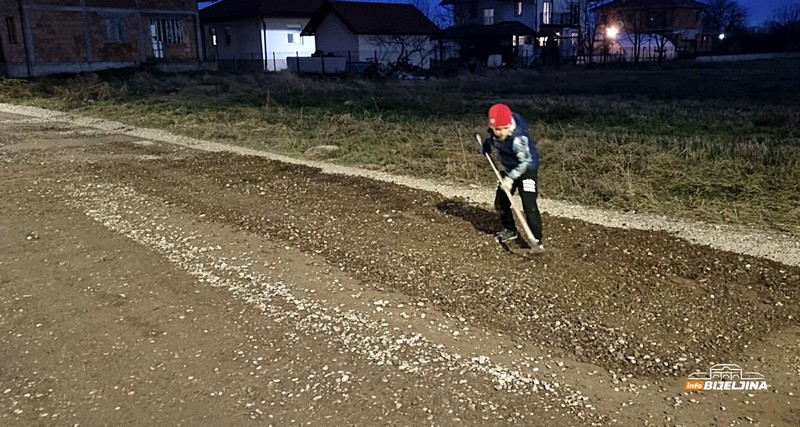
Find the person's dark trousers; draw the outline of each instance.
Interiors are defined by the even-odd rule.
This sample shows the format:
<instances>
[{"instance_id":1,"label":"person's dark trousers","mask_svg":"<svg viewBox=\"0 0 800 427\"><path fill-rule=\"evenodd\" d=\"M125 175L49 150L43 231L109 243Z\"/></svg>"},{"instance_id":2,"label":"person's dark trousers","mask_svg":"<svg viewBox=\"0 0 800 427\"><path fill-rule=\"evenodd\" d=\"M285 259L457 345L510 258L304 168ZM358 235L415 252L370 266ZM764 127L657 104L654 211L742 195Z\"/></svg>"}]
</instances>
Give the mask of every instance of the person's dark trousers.
<instances>
[{"instance_id":1,"label":"person's dark trousers","mask_svg":"<svg viewBox=\"0 0 800 427\"><path fill-rule=\"evenodd\" d=\"M535 238L541 243L543 239L543 231L541 215L537 202L539 185L538 178L538 170L529 170L516 180L511 192L513 195L517 190L520 195L527 222ZM511 208L511 203L502 188L498 185L494 202L495 208L499 213L502 225L505 229L516 230L516 226Z\"/></svg>"}]
</instances>

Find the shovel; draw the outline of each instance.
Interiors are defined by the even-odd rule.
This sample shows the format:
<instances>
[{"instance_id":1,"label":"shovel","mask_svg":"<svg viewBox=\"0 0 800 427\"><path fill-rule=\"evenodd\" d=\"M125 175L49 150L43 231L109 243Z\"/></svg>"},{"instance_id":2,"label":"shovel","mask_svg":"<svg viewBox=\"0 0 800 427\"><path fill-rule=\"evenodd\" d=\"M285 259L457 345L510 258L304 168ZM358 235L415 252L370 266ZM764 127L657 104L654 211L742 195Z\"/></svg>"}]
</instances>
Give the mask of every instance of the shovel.
<instances>
[{"instance_id":1,"label":"shovel","mask_svg":"<svg viewBox=\"0 0 800 427\"><path fill-rule=\"evenodd\" d=\"M540 253L538 240L534 236L528 225L527 220L525 216L517 198L512 197L512 193L500 185L511 203L511 208L517 224L520 225L524 233L525 239L530 247L523 250L518 250L519 252L532 253ZM489 153L484 153L495 174L499 184L502 180L502 176L493 161ZM507 251L517 252L510 249L507 244L498 240L502 247ZM483 142L480 135L476 134L477 141L481 146Z\"/></svg>"}]
</instances>

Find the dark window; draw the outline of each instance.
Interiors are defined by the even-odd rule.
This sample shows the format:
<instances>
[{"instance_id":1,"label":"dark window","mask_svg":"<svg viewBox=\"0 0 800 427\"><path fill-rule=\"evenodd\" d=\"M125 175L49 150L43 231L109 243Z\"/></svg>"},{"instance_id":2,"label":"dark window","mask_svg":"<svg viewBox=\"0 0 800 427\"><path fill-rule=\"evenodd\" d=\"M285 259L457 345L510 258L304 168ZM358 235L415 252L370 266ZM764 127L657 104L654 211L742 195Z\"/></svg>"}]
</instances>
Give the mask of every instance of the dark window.
<instances>
[{"instance_id":1,"label":"dark window","mask_svg":"<svg viewBox=\"0 0 800 427\"><path fill-rule=\"evenodd\" d=\"M17 36L15 21L14 17L6 17L5 22L7 27L9 43L13 44L18 43Z\"/></svg>"},{"instance_id":2,"label":"dark window","mask_svg":"<svg viewBox=\"0 0 800 427\"><path fill-rule=\"evenodd\" d=\"M108 17L103 19L105 39L107 43L129 43L128 19L125 17Z\"/></svg>"}]
</instances>

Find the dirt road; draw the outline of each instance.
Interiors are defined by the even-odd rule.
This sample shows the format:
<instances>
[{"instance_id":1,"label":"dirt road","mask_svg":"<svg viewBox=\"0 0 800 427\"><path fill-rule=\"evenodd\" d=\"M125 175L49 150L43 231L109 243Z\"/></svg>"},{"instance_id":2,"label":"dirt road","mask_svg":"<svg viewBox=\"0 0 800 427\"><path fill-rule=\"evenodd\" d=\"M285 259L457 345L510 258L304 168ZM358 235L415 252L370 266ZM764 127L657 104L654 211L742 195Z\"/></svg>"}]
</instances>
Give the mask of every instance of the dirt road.
<instances>
[{"instance_id":1,"label":"dirt road","mask_svg":"<svg viewBox=\"0 0 800 427\"><path fill-rule=\"evenodd\" d=\"M358 177L324 174L316 169L230 153L211 153L96 128L0 112L0 425L553 425L795 425L800 416L800 268L696 245L667 233L607 228L573 219L546 216L548 253L528 260L502 253L490 237L497 224L493 213L455 198ZM683 391L688 376L719 364L734 364L764 377L768 390Z\"/></svg>"}]
</instances>

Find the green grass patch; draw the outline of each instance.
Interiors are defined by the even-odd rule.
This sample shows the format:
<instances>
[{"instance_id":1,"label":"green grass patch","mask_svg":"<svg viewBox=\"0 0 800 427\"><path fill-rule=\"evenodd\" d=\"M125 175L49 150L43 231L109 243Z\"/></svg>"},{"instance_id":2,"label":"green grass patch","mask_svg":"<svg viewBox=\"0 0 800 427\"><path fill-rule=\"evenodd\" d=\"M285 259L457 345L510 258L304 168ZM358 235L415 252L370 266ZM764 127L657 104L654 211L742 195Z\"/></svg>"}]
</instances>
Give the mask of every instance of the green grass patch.
<instances>
[{"instance_id":1,"label":"green grass patch","mask_svg":"<svg viewBox=\"0 0 800 427\"><path fill-rule=\"evenodd\" d=\"M493 175L478 152L474 134L485 132L485 112L493 102L504 101L530 120L543 160L541 174L543 196L608 208L638 211L719 223L735 223L798 233L800 229L800 97L799 61L723 64L669 64L661 68L595 69L564 68L550 71L508 70L438 80L377 82L344 78L299 77L288 73L237 76L212 73L162 74L135 70L29 80L0 79L0 101L34 105L87 114L229 144L297 156L320 144L340 147L332 162L462 184L491 185Z\"/></svg>"}]
</instances>

